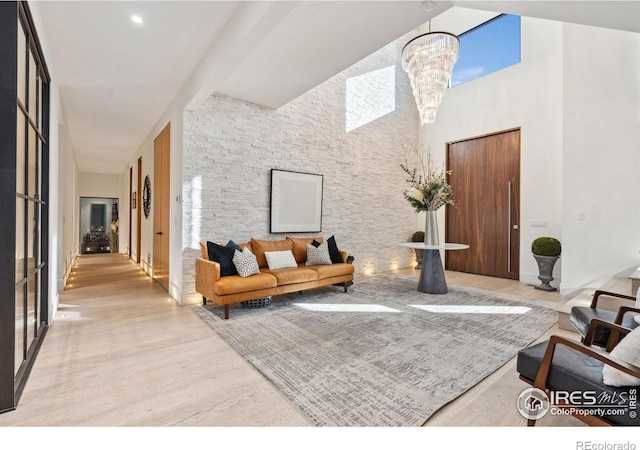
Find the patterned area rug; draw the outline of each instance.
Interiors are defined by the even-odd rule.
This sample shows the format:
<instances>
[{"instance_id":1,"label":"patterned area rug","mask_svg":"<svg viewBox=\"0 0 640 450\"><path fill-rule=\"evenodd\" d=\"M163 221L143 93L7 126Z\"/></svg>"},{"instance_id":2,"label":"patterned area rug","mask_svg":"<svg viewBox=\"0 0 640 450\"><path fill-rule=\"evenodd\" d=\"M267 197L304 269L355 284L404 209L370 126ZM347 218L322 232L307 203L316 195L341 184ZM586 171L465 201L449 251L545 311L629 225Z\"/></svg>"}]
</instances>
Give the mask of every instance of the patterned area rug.
<instances>
[{"instance_id":1,"label":"patterned area rug","mask_svg":"<svg viewBox=\"0 0 640 450\"><path fill-rule=\"evenodd\" d=\"M422 426L433 413L498 369L557 322L557 314L554 310L536 305L534 301L461 286L450 286L447 295L434 295L417 292L417 279L405 275L384 274L359 278L346 294L337 286L274 297L269 307L259 309L232 307L229 320L223 320L222 308L212 305L194 307L195 312L267 379L313 424L319 426Z\"/></svg>"}]
</instances>

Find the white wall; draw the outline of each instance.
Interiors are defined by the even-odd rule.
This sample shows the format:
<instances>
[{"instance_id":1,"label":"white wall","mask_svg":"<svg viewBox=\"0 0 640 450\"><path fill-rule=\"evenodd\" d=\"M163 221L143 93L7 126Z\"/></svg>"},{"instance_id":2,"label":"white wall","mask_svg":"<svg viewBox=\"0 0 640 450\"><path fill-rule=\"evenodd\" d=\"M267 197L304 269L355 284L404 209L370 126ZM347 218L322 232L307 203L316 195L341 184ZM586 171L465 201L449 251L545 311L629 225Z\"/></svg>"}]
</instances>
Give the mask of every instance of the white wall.
<instances>
[{"instance_id":1,"label":"white wall","mask_svg":"<svg viewBox=\"0 0 640 450\"><path fill-rule=\"evenodd\" d=\"M110 174L83 172L79 172L78 179L78 197L85 197L112 198L120 198L121 192L121 179L122 175L116 174Z\"/></svg>"},{"instance_id":2,"label":"white wall","mask_svg":"<svg viewBox=\"0 0 640 450\"><path fill-rule=\"evenodd\" d=\"M79 217L76 207L78 202L74 201L76 195L77 171L74 156L66 127L59 125L59 144L58 165L59 169L58 192L59 203L58 234L59 239L58 252L58 292L63 290L69 275L76 256L79 252L78 244L79 240Z\"/></svg>"},{"instance_id":3,"label":"white wall","mask_svg":"<svg viewBox=\"0 0 640 450\"><path fill-rule=\"evenodd\" d=\"M397 243L406 242L414 231L414 212L404 198L405 178L399 166L403 159L403 143L416 145L418 140L418 118L408 79L400 65L400 51L409 38L403 37L303 95L276 111L220 95L212 95L196 109L184 113L183 179L183 283L182 302L187 303L201 300L194 290L194 268L200 240L245 242L253 237L260 239L284 239L286 234L269 234L270 172L272 168L324 175L322 231L311 235L335 236L340 248L354 255L357 273L371 273L409 266L413 255L410 250L399 247Z\"/></svg>"},{"instance_id":4,"label":"white wall","mask_svg":"<svg viewBox=\"0 0 640 450\"><path fill-rule=\"evenodd\" d=\"M637 207L640 184L640 40L639 34L568 24L563 27L564 38L563 195L563 226L562 289L570 291L639 264L640 236L640 211Z\"/></svg>"},{"instance_id":5,"label":"white wall","mask_svg":"<svg viewBox=\"0 0 640 450\"><path fill-rule=\"evenodd\" d=\"M640 128L638 121L639 83L638 56L639 36L635 34L522 17L522 63L450 89L443 99L436 123L421 128L421 143L431 142L433 150L443 160L448 142L517 127L521 127L521 205L520 278L522 282L539 284L537 266L530 252L531 240L542 235L559 238L564 246L562 256L554 271L554 286L560 286L561 293L567 293L603 276L610 275L637 263L640 246L638 231L640 221L634 206L638 183ZM532 221L546 221L547 227L532 227ZM576 220L580 213L585 213L586 221Z\"/></svg>"}]
</instances>

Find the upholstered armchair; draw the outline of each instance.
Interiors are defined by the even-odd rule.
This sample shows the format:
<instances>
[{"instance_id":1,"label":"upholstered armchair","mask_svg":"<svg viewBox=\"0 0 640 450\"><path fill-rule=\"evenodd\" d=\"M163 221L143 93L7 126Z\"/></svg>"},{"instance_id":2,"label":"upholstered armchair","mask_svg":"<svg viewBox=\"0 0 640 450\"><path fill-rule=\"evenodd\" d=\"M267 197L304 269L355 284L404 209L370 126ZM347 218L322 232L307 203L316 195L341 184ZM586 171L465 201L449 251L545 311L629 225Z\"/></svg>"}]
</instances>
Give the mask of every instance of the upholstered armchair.
<instances>
[{"instance_id":1,"label":"upholstered armchair","mask_svg":"<svg viewBox=\"0 0 640 450\"><path fill-rule=\"evenodd\" d=\"M619 325L630 330L635 328L639 325L634 319L634 315L640 314L640 309L634 307L635 305L636 297L607 291L596 290L591 303L589 307L579 306L575 306L571 309L570 320L576 329L581 335L584 340L594 319ZM600 326L592 332L594 333L592 344L611 350L611 345L607 346L611 333L611 329ZM618 312L598 308L598 302L601 297L609 297L621 299L629 303L619 307Z\"/></svg>"},{"instance_id":2,"label":"upholstered armchair","mask_svg":"<svg viewBox=\"0 0 640 450\"><path fill-rule=\"evenodd\" d=\"M600 320L595 318L582 342L555 335L548 340L521 350L517 357L517 369L520 379L550 395L554 393L565 393L554 397L556 410L563 408L566 413L574 416L588 425L609 426L640 426L640 419L637 415L637 393L640 383L640 360L637 347L640 330L636 330L633 337L627 328ZM625 361L615 350L609 353L602 349L591 346L596 328L607 328L611 336L618 335L621 354L633 360L635 365ZM527 426L535 426L536 419L528 419ZM630 336L626 348L622 348L625 336ZM636 356L628 357L629 350L636 352ZM603 404L610 405L610 408L599 408Z\"/></svg>"}]
</instances>

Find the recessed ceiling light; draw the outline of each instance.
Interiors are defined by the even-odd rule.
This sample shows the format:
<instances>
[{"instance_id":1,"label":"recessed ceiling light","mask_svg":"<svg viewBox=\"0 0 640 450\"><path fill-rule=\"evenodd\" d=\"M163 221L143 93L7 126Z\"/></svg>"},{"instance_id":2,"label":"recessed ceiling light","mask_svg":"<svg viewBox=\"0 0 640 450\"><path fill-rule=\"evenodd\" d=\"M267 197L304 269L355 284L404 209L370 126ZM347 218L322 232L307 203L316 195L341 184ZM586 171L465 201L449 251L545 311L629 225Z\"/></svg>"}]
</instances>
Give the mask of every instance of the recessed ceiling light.
<instances>
[{"instance_id":1,"label":"recessed ceiling light","mask_svg":"<svg viewBox=\"0 0 640 450\"><path fill-rule=\"evenodd\" d=\"M135 14L131 16L131 21L136 24L138 25L142 25L143 24L143 20L141 16Z\"/></svg>"}]
</instances>

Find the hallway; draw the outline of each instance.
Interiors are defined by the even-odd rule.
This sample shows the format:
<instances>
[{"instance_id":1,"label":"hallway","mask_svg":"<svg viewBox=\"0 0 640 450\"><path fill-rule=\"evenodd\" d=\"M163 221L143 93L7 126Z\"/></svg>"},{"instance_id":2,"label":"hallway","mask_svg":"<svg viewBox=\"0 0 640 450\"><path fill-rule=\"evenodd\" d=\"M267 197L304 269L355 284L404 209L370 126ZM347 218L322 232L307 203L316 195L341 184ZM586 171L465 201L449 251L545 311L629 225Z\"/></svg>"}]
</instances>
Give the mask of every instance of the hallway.
<instances>
[{"instance_id":1,"label":"hallway","mask_svg":"<svg viewBox=\"0 0 640 450\"><path fill-rule=\"evenodd\" d=\"M60 295L60 306L54 323L47 335L17 409L0 415L0 426L284 426L307 425L306 421L257 373L187 307L181 307L158 285L124 255L110 254L97 254L78 257L65 291Z\"/></svg>"}]
</instances>

